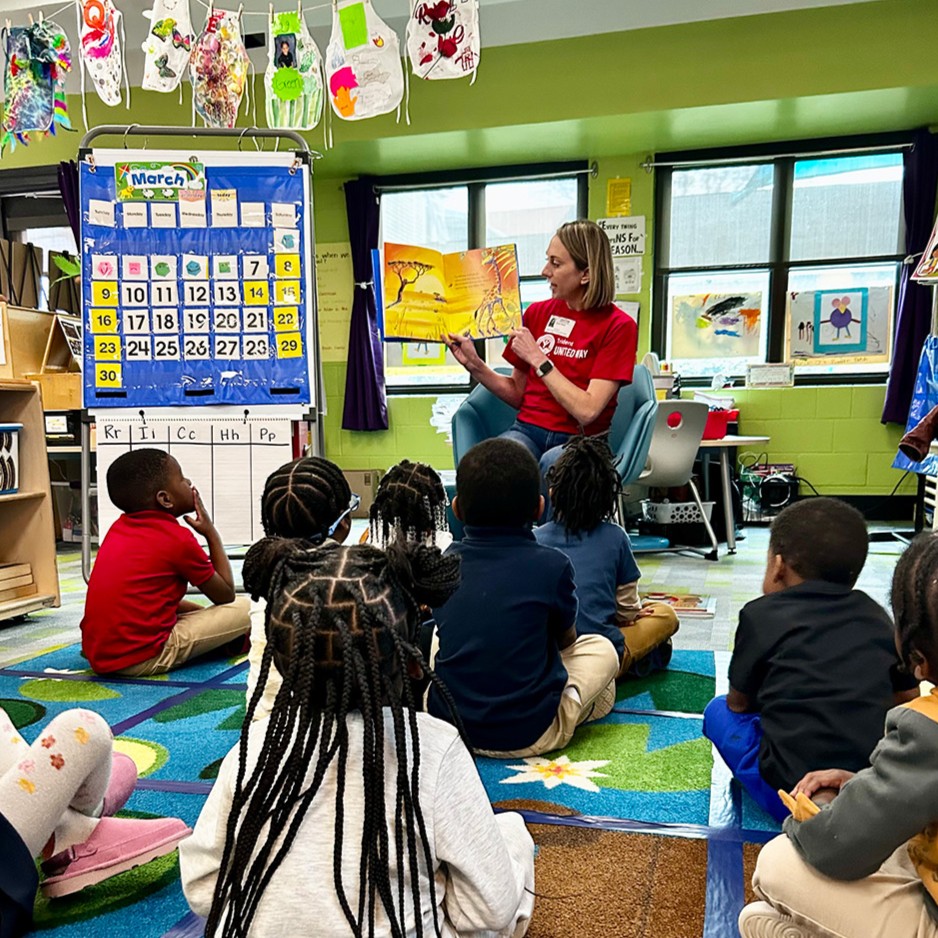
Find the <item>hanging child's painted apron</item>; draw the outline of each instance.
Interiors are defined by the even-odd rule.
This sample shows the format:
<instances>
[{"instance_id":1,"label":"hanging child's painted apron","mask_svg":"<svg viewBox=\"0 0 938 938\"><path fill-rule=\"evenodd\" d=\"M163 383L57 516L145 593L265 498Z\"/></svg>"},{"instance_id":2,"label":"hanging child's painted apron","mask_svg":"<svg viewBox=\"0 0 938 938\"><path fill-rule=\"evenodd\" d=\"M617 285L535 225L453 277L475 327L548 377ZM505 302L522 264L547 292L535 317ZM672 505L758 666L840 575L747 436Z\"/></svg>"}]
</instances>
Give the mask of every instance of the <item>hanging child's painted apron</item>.
<instances>
[{"instance_id":1,"label":"hanging child's painted apron","mask_svg":"<svg viewBox=\"0 0 938 938\"><path fill-rule=\"evenodd\" d=\"M326 72L331 104L336 114L346 120L355 121L394 111L403 100L404 80L397 35L375 12L369 0L340 0L334 5L332 33L326 52Z\"/></svg>"},{"instance_id":2,"label":"hanging child's painted apron","mask_svg":"<svg viewBox=\"0 0 938 938\"><path fill-rule=\"evenodd\" d=\"M415 0L406 32L406 44L413 74L421 78L430 80L460 78L471 74L474 80L480 56L479 19L478 0Z\"/></svg>"},{"instance_id":3,"label":"hanging child's painted apron","mask_svg":"<svg viewBox=\"0 0 938 938\"><path fill-rule=\"evenodd\" d=\"M2 32L5 57L4 84L4 102L0 153L9 144L13 149L18 141L24 144L28 142L24 134L31 132L55 132L56 123L70 130L64 85L66 73L71 67L70 49L64 30L52 21L42 20L27 27L12 27Z\"/></svg>"},{"instance_id":4,"label":"hanging child's painted apron","mask_svg":"<svg viewBox=\"0 0 938 938\"><path fill-rule=\"evenodd\" d=\"M90 76L94 88L100 99L107 105L112 107L121 104L121 81L125 79L121 38L123 31L120 11L116 9L111 0L81 0L79 7L80 41L80 59L82 79L82 94L84 107L84 77L86 73ZM130 91L127 85L127 99L129 108Z\"/></svg>"},{"instance_id":5,"label":"hanging child's painted apron","mask_svg":"<svg viewBox=\"0 0 938 938\"><path fill-rule=\"evenodd\" d=\"M269 127L300 130L309 130L315 128L322 116L323 94L323 66L321 54L307 27L300 7L296 12L271 13L269 24L269 56L264 78L266 97L266 119Z\"/></svg>"},{"instance_id":6,"label":"hanging child's painted apron","mask_svg":"<svg viewBox=\"0 0 938 938\"><path fill-rule=\"evenodd\" d=\"M239 16L234 13L210 9L203 31L193 45L190 68L193 91L193 107L208 127L234 128L244 92L250 62L242 39Z\"/></svg>"},{"instance_id":7,"label":"hanging child's painted apron","mask_svg":"<svg viewBox=\"0 0 938 938\"><path fill-rule=\"evenodd\" d=\"M142 82L143 89L167 93L174 91L179 86L190 60L192 37L192 31L188 0L155 0L153 9L142 14L150 20L149 32L142 46L145 56L144 72Z\"/></svg>"}]
</instances>

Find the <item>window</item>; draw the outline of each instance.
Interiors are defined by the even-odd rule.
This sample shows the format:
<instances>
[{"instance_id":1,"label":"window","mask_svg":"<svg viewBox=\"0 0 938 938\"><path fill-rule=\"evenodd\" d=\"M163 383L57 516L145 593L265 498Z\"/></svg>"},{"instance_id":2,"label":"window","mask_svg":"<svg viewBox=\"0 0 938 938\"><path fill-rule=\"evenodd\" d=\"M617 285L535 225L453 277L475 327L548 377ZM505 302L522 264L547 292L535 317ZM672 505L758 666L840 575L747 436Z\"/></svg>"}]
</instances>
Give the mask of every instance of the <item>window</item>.
<instances>
[{"instance_id":1,"label":"window","mask_svg":"<svg viewBox=\"0 0 938 938\"><path fill-rule=\"evenodd\" d=\"M797 375L883 373L888 370L896 293L904 243L902 211L902 143L897 141L855 155L753 156L751 160L728 155L726 166L708 156L707 166L659 168L655 314L655 342L675 369L685 377L740 376L750 362L793 361Z\"/></svg>"},{"instance_id":2,"label":"window","mask_svg":"<svg viewBox=\"0 0 938 938\"><path fill-rule=\"evenodd\" d=\"M508 243L517 244L522 307L551 295L541 275L548 241L561 223L586 215L586 177L580 164L562 166L529 168L516 174L546 176L551 178L525 178L491 181L481 178L477 181L412 185L399 180L384 180L377 186L381 192L381 242L427 246L443 253ZM469 376L442 343L386 342L385 346L385 371L388 390L403 391L468 388ZM505 339L499 338L479 343L480 353L494 368L501 364ZM514 175L503 171L499 176Z\"/></svg>"}]
</instances>

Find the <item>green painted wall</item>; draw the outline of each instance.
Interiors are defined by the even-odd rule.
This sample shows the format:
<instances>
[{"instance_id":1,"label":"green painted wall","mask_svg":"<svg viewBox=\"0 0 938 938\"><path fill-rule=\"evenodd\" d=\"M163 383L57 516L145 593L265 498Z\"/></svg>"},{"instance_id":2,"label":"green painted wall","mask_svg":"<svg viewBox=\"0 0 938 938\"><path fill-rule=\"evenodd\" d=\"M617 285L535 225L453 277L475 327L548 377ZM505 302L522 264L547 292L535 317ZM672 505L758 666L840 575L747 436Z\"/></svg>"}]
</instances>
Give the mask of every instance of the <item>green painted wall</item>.
<instances>
[{"instance_id":1,"label":"green painted wall","mask_svg":"<svg viewBox=\"0 0 938 938\"><path fill-rule=\"evenodd\" d=\"M640 353L649 346L653 229L653 178L638 167L645 154L662 150L883 131L938 124L938 81L933 63L938 41L938 3L933 0L879 0L867 3L720 20L566 40L485 49L477 82L412 82L409 126L389 116L357 123L333 122L335 145L316 165L315 220L318 241L347 241L342 181L359 173L382 174L558 159L596 159L599 175L590 184L589 215L605 215L606 180L619 176L632 178L634 214L646 214L649 253L645 254L640 319ZM899 475L889 468L900 430L879 425L882 386L733 392L744 408L743 431L771 434L770 459L796 461L800 472L824 492L849 494L889 492ZM389 403L391 429L372 435L341 431L345 363L324 364L329 414L325 421L328 454L347 468L386 467L406 455L447 469L452 463L449 447L429 424L432 397L393 397ZM90 123L127 122L188 125L191 113L187 88L184 100L133 90L133 112L106 108L91 94L88 100ZM51 163L76 156L79 134L62 134L4 155L0 169ZM831 50L849 50L849 67L831 67ZM76 124L80 123L80 102L73 95L69 106ZM311 146L322 148L322 128L307 135ZM120 146L118 138L98 141Z\"/></svg>"}]
</instances>

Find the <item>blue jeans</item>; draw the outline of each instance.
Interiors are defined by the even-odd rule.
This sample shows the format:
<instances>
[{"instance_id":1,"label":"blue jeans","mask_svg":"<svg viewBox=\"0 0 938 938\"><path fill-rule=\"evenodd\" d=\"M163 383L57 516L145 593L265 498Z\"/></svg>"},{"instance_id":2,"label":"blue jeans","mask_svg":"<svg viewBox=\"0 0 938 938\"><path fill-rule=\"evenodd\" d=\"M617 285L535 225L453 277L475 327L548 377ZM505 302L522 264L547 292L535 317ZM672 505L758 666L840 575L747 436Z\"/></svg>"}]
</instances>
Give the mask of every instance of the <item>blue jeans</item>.
<instances>
[{"instance_id":1,"label":"blue jeans","mask_svg":"<svg viewBox=\"0 0 938 938\"><path fill-rule=\"evenodd\" d=\"M703 735L713 743L735 777L758 805L780 823L790 813L781 801L776 790L769 785L761 775L759 768L759 751L762 738L761 721L758 713L739 713L729 710L725 695L714 698L705 708L703 722Z\"/></svg>"},{"instance_id":2,"label":"blue jeans","mask_svg":"<svg viewBox=\"0 0 938 938\"><path fill-rule=\"evenodd\" d=\"M545 523L551 519L551 512L546 481L547 472L559 458L565 445L575 434L548 430L516 419L509 429L500 434L500 438L510 439L523 445L538 461L541 474L541 492L545 500L545 508L539 523Z\"/></svg>"}]
</instances>

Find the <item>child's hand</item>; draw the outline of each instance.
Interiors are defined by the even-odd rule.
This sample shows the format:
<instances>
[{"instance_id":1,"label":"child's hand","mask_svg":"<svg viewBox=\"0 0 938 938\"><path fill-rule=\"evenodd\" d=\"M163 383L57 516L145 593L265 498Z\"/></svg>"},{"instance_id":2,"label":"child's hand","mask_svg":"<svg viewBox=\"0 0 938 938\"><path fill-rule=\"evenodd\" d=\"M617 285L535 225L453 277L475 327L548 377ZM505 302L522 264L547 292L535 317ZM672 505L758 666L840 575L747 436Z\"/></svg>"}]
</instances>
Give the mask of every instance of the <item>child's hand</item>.
<instances>
[{"instance_id":1,"label":"child's hand","mask_svg":"<svg viewBox=\"0 0 938 938\"><path fill-rule=\"evenodd\" d=\"M791 794L794 798L799 792L803 792L809 798L821 789L839 789L848 781L854 777L855 773L846 770L834 769L811 771L798 782L792 790Z\"/></svg>"},{"instance_id":2,"label":"child's hand","mask_svg":"<svg viewBox=\"0 0 938 938\"><path fill-rule=\"evenodd\" d=\"M215 532L215 528L211 518L208 513L197 489L194 486L192 490L195 510L195 516L185 515L184 519L191 528L206 537Z\"/></svg>"}]
</instances>

